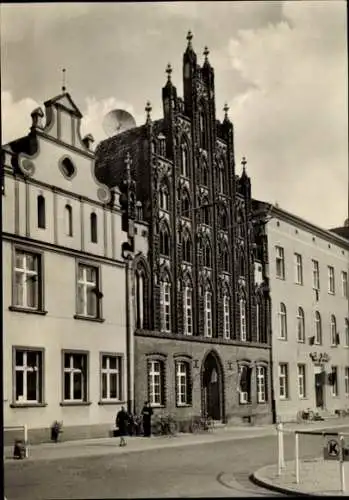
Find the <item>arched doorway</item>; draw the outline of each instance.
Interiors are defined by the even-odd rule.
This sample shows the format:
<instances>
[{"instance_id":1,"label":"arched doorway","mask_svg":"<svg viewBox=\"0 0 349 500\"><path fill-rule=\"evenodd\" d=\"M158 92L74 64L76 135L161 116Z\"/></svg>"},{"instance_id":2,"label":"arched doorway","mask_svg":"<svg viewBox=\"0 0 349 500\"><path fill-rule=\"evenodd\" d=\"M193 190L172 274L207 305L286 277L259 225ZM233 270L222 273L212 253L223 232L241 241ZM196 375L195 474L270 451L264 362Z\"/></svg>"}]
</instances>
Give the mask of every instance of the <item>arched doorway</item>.
<instances>
[{"instance_id":1,"label":"arched doorway","mask_svg":"<svg viewBox=\"0 0 349 500\"><path fill-rule=\"evenodd\" d=\"M202 366L202 405L203 413L215 420L223 420L224 416L223 385L223 372L220 360L218 356L215 352L211 351L207 355L203 361Z\"/></svg>"}]
</instances>

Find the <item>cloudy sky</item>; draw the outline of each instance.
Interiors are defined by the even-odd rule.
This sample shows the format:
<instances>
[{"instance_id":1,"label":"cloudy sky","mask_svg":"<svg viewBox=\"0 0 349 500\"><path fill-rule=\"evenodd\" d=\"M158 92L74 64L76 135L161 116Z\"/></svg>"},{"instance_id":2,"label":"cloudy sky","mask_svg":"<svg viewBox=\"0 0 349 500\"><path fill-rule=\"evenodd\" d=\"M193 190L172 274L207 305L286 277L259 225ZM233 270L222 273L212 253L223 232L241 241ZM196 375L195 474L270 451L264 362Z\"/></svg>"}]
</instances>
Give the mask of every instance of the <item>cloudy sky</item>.
<instances>
[{"instance_id":1,"label":"cloudy sky","mask_svg":"<svg viewBox=\"0 0 349 500\"><path fill-rule=\"evenodd\" d=\"M112 109L121 107L132 113L138 125L144 122L144 107L147 100L152 102L154 119L162 117L161 89L166 80L165 67L169 61L173 67L173 81L182 95L182 55L186 45L186 35L189 28L194 34L193 45L201 61L205 44L210 48L210 62L215 67L217 119L222 119L224 102L230 106L230 115L235 127L236 161L240 172L240 159L244 154L248 160L248 171L252 178L253 197L272 202L278 202L279 206L325 228L341 225L348 216L348 133L346 4L344 0L304 1L183 2L123 3L1 4L1 46L3 143L26 133L31 122L30 112L46 100L60 93L62 68L67 68L67 88L84 115L83 133L91 132L98 141L104 138L101 124L103 116Z\"/></svg>"}]
</instances>

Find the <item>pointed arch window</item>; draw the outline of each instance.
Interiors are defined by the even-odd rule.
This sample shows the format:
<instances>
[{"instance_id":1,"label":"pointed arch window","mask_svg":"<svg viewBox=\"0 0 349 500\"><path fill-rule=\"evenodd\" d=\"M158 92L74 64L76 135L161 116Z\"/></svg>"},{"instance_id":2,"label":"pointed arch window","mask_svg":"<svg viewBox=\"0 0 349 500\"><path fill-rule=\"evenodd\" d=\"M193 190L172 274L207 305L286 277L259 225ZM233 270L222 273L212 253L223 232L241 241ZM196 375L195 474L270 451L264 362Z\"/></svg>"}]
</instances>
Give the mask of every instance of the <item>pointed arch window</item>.
<instances>
[{"instance_id":1,"label":"pointed arch window","mask_svg":"<svg viewBox=\"0 0 349 500\"><path fill-rule=\"evenodd\" d=\"M92 212L90 215L90 232L91 242L93 243L97 243L98 239L97 234L97 217L96 213Z\"/></svg>"},{"instance_id":2,"label":"pointed arch window","mask_svg":"<svg viewBox=\"0 0 349 500\"><path fill-rule=\"evenodd\" d=\"M169 192L168 187L167 185L163 185L160 187L159 196L159 203L160 209L168 211L169 209Z\"/></svg>"},{"instance_id":3,"label":"pointed arch window","mask_svg":"<svg viewBox=\"0 0 349 500\"><path fill-rule=\"evenodd\" d=\"M46 214L45 203L45 199L43 195L39 195L37 198L37 222L38 228L45 229L46 227Z\"/></svg>"},{"instance_id":4,"label":"pointed arch window","mask_svg":"<svg viewBox=\"0 0 349 500\"><path fill-rule=\"evenodd\" d=\"M186 262L192 262L192 250L191 239L190 235L187 230L183 235L182 248L182 260Z\"/></svg>"},{"instance_id":5,"label":"pointed arch window","mask_svg":"<svg viewBox=\"0 0 349 500\"><path fill-rule=\"evenodd\" d=\"M206 118L205 114L203 110L201 110L199 114L199 119L200 139L200 144L202 149L207 149L207 135Z\"/></svg>"},{"instance_id":6,"label":"pointed arch window","mask_svg":"<svg viewBox=\"0 0 349 500\"><path fill-rule=\"evenodd\" d=\"M239 258L239 273L240 277L244 277L245 275L245 261L243 252L241 252Z\"/></svg>"},{"instance_id":7,"label":"pointed arch window","mask_svg":"<svg viewBox=\"0 0 349 500\"><path fill-rule=\"evenodd\" d=\"M208 165L205 159L202 158L202 180L201 178L202 183L204 186L208 186L209 182L208 167Z\"/></svg>"},{"instance_id":8,"label":"pointed arch window","mask_svg":"<svg viewBox=\"0 0 349 500\"><path fill-rule=\"evenodd\" d=\"M203 224L210 225L210 207L208 206L209 204L207 199L203 199L201 203L202 217Z\"/></svg>"},{"instance_id":9,"label":"pointed arch window","mask_svg":"<svg viewBox=\"0 0 349 500\"><path fill-rule=\"evenodd\" d=\"M211 267L212 259L210 242L206 239L205 241L204 239L203 250L203 262L205 267Z\"/></svg>"},{"instance_id":10,"label":"pointed arch window","mask_svg":"<svg viewBox=\"0 0 349 500\"><path fill-rule=\"evenodd\" d=\"M287 340L287 314L286 307L284 303L280 303L279 316L279 338L283 340Z\"/></svg>"},{"instance_id":11,"label":"pointed arch window","mask_svg":"<svg viewBox=\"0 0 349 500\"><path fill-rule=\"evenodd\" d=\"M227 210L224 208L222 208L221 215L221 229L226 230L228 229L228 217Z\"/></svg>"},{"instance_id":12,"label":"pointed arch window","mask_svg":"<svg viewBox=\"0 0 349 500\"><path fill-rule=\"evenodd\" d=\"M67 236L73 236L73 224L72 213L72 209L71 205L67 204L66 203L65 210L65 231Z\"/></svg>"},{"instance_id":13,"label":"pointed arch window","mask_svg":"<svg viewBox=\"0 0 349 500\"><path fill-rule=\"evenodd\" d=\"M158 137L159 150L159 154L164 157L166 157L166 138L161 132Z\"/></svg>"},{"instance_id":14,"label":"pointed arch window","mask_svg":"<svg viewBox=\"0 0 349 500\"><path fill-rule=\"evenodd\" d=\"M337 339L337 334L336 321L336 317L333 315L331 315L330 322L331 341L331 345L334 346L335 346L338 344Z\"/></svg>"},{"instance_id":15,"label":"pointed arch window","mask_svg":"<svg viewBox=\"0 0 349 500\"><path fill-rule=\"evenodd\" d=\"M227 247L225 243L222 248L221 254L222 262L222 270L226 272L229 272L230 267L229 264L229 255Z\"/></svg>"},{"instance_id":16,"label":"pointed arch window","mask_svg":"<svg viewBox=\"0 0 349 500\"><path fill-rule=\"evenodd\" d=\"M147 300L147 277L145 269L143 268L136 270L135 282L136 288L135 292L136 304L136 328L141 329L146 328L147 308L146 310Z\"/></svg>"},{"instance_id":17,"label":"pointed arch window","mask_svg":"<svg viewBox=\"0 0 349 500\"><path fill-rule=\"evenodd\" d=\"M225 165L221 158L218 162L218 177L219 177L218 181L219 185L219 189L220 193L226 193L225 173Z\"/></svg>"},{"instance_id":18,"label":"pointed arch window","mask_svg":"<svg viewBox=\"0 0 349 500\"><path fill-rule=\"evenodd\" d=\"M184 334L187 335L192 335L193 333L193 291L190 283L186 283L184 289L184 305L183 303L184 309Z\"/></svg>"},{"instance_id":19,"label":"pointed arch window","mask_svg":"<svg viewBox=\"0 0 349 500\"><path fill-rule=\"evenodd\" d=\"M204 300L204 326L205 336L210 338L211 336L212 338L212 293L210 288L205 289Z\"/></svg>"},{"instance_id":20,"label":"pointed arch window","mask_svg":"<svg viewBox=\"0 0 349 500\"><path fill-rule=\"evenodd\" d=\"M225 291L223 298L223 313L224 319L223 325L224 331L224 337L225 339L229 339L231 338L230 307L230 297L227 291Z\"/></svg>"},{"instance_id":21,"label":"pointed arch window","mask_svg":"<svg viewBox=\"0 0 349 500\"><path fill-rule=\"evenodd\" d=\"M181 145L181 175L185 177L189 177L189 150L187 142L184 140L182 140Z\"/></svg>"},{"instance_id":22,"label":"pointed arch window","mask_svg":"<svg viewBox=\"0 0 349 500\"><path fill-rule=\"evenodd\" d=\"M242 297L241 296L239 306L240 304L240 340L242 341L246 341L247 339L246 315L246 301L244 297Z\"/></svg>"},{"instance_id":23,"label":"pointed arch window","mask_svg":"<svg viewBox=\"0 0 349 500\"><path fill-rule=\"evenodd\" d=\"M160 234L159 232L160 240L160 254L164 255L165 256L169 256L170 254L170 242L169 231L167 225L163 224L160 229Z\"/></svg>"},{"instance_id":24,"label":"pointed arch window","mask_svg":"<svg viewBox=\"0 0 349 500\"><path fill-rule=\"evenodd\" d=\"M182 194L181 204L182 206L182 216L185 217L190 218L190 198L187 190L185 189Z\"/></svg>"},{"instance_id":25,"label":"pointed arch window","mask_svg":"<svg viewBox=\"0 0 349 500\"><path fill-rule=\"evenodd\" d=\"M170 279L168 275L165 275L160 282L160 302L161 324L161 330L167 332L171 332L171 284Z\"/></svg>"}]
</instances>

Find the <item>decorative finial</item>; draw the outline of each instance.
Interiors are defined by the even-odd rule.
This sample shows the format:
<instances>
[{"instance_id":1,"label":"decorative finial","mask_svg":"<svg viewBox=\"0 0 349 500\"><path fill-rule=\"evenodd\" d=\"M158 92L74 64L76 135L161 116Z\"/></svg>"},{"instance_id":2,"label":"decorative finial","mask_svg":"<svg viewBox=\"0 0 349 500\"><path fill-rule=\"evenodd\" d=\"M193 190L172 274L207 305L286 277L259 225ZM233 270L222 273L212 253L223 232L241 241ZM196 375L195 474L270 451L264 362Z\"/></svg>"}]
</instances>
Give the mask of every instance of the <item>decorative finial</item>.
<instances>
[{"instance_id":1,"label":"decorative finial","mask_svg":"<svg viewBox=\"0 0 349 500\"><path fill-rule=\"evenodd\" d=\"M188 44L188 48L192 48L192 43L191 43L193 36L192 32L189 29L187 36Z\"/></svg>"},{"instance_id":2,"label":"decorative finial","mask_svg":"<svg viewBox=\"0 0 349 500\"><path fill-rule=\"evenodd\" d=\"M208 61L209 50L207 46L205 46L203 54L205 57L205 62L209 62Z\"/></svg>"},{"instance_id":3,"label":"decorative finial","mask_svg":"<svg viewBox=\"0 0 349 500\"><path fill-rule=\"evenodd\" d=\"M168 80L170 83L171 79L171 75L173 70L172 71L172 67L170 63L169 62L166 68L166 72L168 76Z\"/></svg>"},{"instance_id":4,"label":"decorative finial","mask_svg":"<svg viewBox=\"0 0 349 500\"><path fill-rule=\"evenodd\" d=\"M245 169L246 167L247 161L245 157L246 156L242 157L241 164L243 168L243 173L247 172L246 171Z\"/></svg>"},{"instance_id":5,"label":"decorative finial","mask_svg":"<svg viewBox=\"0 0 349 500\"><path fill-rule=\"evenodd\" d=\"M152 110L152 107L149 101L147 101L145 109L147 115L146 116L147 121L150 121L151 119L150 114Z\"/></svg>"},{"instance_id":6,"label":"decorative finial","mask_svg":"<svg viewBox=\"0 0 349 500\"><path fill-rule=\"evenodd\" d=\"M66 70L64 67L62 70L62 91L65 92L66 90Z\"/></svg>"},{"instance_id":7,"label":"decorative finial","mask_svg":"<svg viewBox=\"0 0 349 500\"><path fill-rule=\"evenodd\" d=\"M225 103L223 110L225 114L225 119L228 119L228 115L229 107L227 103Z\"/></svg>"}]
</instances>

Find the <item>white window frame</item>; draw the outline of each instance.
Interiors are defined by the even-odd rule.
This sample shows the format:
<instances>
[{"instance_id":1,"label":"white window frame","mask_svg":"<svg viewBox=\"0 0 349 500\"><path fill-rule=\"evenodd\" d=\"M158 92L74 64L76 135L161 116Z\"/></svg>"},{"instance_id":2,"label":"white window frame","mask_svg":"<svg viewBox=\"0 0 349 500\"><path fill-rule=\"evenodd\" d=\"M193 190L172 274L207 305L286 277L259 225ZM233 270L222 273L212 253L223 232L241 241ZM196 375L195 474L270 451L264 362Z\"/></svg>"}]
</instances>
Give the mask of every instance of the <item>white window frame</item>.
<instances>
[{"instance_id":1,"label":"white window frame","mask_svg":"<svg viewBox=\"0 0 349 500\"><path fill-rule=\"evenodd\" d=\"M193 292L192 288L188 285L184 287L184 331L185 335L191 336L193 333Z\"/></svg>"},{"instance_id":2,"label":"white window frame","mask_svg":"<svg viewBox=\"0 0 349 500\"><path fill-rule=\"evenodd\" d=\"M176 361L176 383L177 387L176 396L176 402L177 406L185 406L189 404L188 395L189 371L189 366L188 362L182 361Z\"/></svg>"},{"instance_id":3,"label":"white window frame","mask_svg":"<svg viewBox=\"0 0 349 500\"><path fill-rule=\"evenodd\" d=\"M84 352L63 351L63 402L87 402L88 394L88 354ZM74 398L74 381L75 375L80 375L81 390L82 398ZM74 367L74 357L83 356L83 367L81 368ZM66 373L69 377L69 396L70 397L66 398L65 389L65 383ZM68 356L69 362L69 367L65 367L65 362L66 356Z\"/></svg>"},{"instance_id":4,"label":"white window frame","mask_svg":"<svg viewBox=\"0 0 349 500\"><path fill-rule=\"evenodd\" d=\"M211 291L207 290L206 289L204 296L204 307L205 329L205 337L212 338L212 295Z\"/></svg>"},{"instance_id":5,"label":"white window frame","mask_svg":"<svg viewBox=\"0 0 349 500\"><path fill-rule=\"evenodd\" d=\"M165 332L171 332L171 284L167 281L161 281L160 286L160 298L161 320L161 330Z\"/></svg>"},{"instance_id":6,"label":"white window frame","mask_svg":"<svg viewBox=\"0 0 349 500\"><path fill-rule=\"evenodd\" d=\"M14 380L13 384L14 390L13 396L14 402L17 405L39 404L43 402L43 390L44 386L43 381L43 350L37 349L13 348L13 372ZM36 378L35 382L36 388L36 399L28 399L28 374L34 372L36 373ZM21 373L22 375L23 395L18 395L17 378L17 374ZM16 358L18 353L22 353L23 357L23 365L17 365ZM28 362L28 354L35 355L35 364L31 366Z\"/></svg>"},{"instance_id":7,"label":"white window frame","mask_svg":"<svg viewBox=\"0 0 349 500\"><path fill-rule=\"evenodd\" d=\"M261 365L257 365L256 368L256 373L257 395L257 403L262 404L260 403L265 403L267 399L266 396L266 378L267 370L266 366Z\"/></svg>"},{"instance_id":8,"label":"white window frame","mask_svg":"<svg viewBox=\"0 0 349 500\"><path fill-rule=\"evenodd\" d=\"M332 266L328 266L328 293L334 295L335 293L335 278L334 267Z\"/></svg>"},{"instance_id":9,"label":"white window frame","mask_svg":"<svg viewBox=\"0 0 349 500\"><path fill-rule=\"evenodd\" d=\"M224 338L226 339L230 339L231 337L230 313L230 298L226 293L223 298L223 312L224 320L223 324L224 330Z\"/></svg>"},{"instance_id":10,"label":"white window frame","mask_svg":"<svg viewBox=\"0 0 349 500\"><path fill-rule=\"evenodd\" d=\"M240 340L245 342L246 340L247 342L247 334L246 315L246 301L244 298L240 298L239 307L240 305Z\"/></svg>"},{"instance_id":11,"label":"white window frame","mask_svg":"<svg viewBox=\"0 0 349 500\"><path fill-rule=\"evenodd\" d=\"M248 366L244 364L240 364L239 367L239 374L238 372L239 380L238 388L239 396L239 403L242 404L248 404L249 402L249 396L251 396L248 392L244 391L241 390L241 382L242 374L244 370L248 370L249 368ZM250 386L250 390L251 392L251 388Z\"/></svg>"},{"instance_id":12,"label":"white window frame","mask_svg":"<svg viewBox=\"0 0 349 500\"><path fill-rule=\"evenodd\" d=\"M122 401L122 356L118 355L106 354L102 353L101 356L101 401ZM116 393L116 397L112 398L110 394L111 390L111 378L115 378ZM106 380L106 396L103 396L103 383L104 375ZM110 368L111 359L115 360L116 368ZM103 362L105 358L106 362L106 367L103 367Z\"/></svg>"},{"instance_id":13,"label":"white window frame","mask_svg":"<svg viewBox=\"0 0 349 500\"><path fill-rule=\"evenodd\" d=\"M344 382L345 389L345 393L346 397L349 397L349 366L345 366L347 367L344 367L344 378L345 384Z\"/></svg>"},{"instance_id":14,"label":"white window frame","mask_svg":"<svg viewBox=\"0 0 349 500\"><path fill-rule=\"evenodd\" d=\"M305 343L305 317L304 310L302 307L298 307L297 310L297 341L301 343Z\"/></svg>"},{"instance_id":15,"label":"white window frame","mask_svg":"<svg viewBox=\"0 0 349 500\"><path fill-rule=\"evenodd\" d=\"M347 318L345 318L345 326L344 324L345 333L344 338L345 336L345 347L349 347L349 319Z\"/></svg>"},{"instance_id":16,"label":"white window frame","mask_svg":"<svg viewBox=\"0 0 349 500\"><path fill-rule=\"evenodd\" d=\"M77 315L82 317L91 318L98 318L100 314L100 300L97 296L97 291L99 291L99 268L91 265L79 262L78 264L77 289ZM87 276L89 272L93 275L90 281ZM92 303L93 305L92 309L89 309Z\"/></svg>"},{"instance_id":17,"label":"white window frame","mask_svg":"<svg viewBox=\"0 0 349 500\"><path fill-rule=\"evenodd\" d=\"M276 277L279 279L285 280L285 265L284 248L280 246L275 246L276 256Z\"/></svg>"},{"instance_id":18,"label":"white window frame","mask_svg":"<svg viewBox=\"0 0 349 500\"><path fill-rule=\"evenodd\" d=\"M337 344L337 330L336 321L336 317L332 314L330 317L330 328L331 342L331 346L336 346Z\"/></svg>"},{"instance_id":19,"label":"white window frame","mask_svg":"<svg viewBox=\"0 0 349 500\"><path fill-rule=\"evenodd\" d=\"M321 313L320 315L319 311L315 311L314 317L315 325L315 342L313 342L317 345L321 345L322 343L322 322Z\"/></svg>"},{"instance_id":20,"label":"white window frame","mask_svg":"<svg viewBox=\"0 0 349 500\"><path fill-rule=\"evenodd\" d=\"M317 260L313 259L312 260L312 281L313 289L319 291L320 289L320 278L319 263Z\"/></svg>"},{"instance_id":21,"label":"white window frame","mask_svg":"<svg viewBox=\"0 0 349 500\"><path fill-rule=\"evenodd\" d=\"M297 366L297 370L298 390L298 395L300 399L302 399L306 398L306 365L304 364L298 364Z\"/></svg>"},{"instance_id":22,"label":"white window frame","mask_svg":"<svg viewBox=\"0 0 349 500\"><path fill-rule=\"evenodd\" d=\"M145 285L144 272L137 272L136 277L136 326L140 329L144 329L144 299Z\"/></svg>"},{"instance_id":23,"label":"white window frame","mask_svg":"<svg viewBox=\"0 0 349 500\"><path fill-rule=\"evenodd\" d=\"M288 378L288 364L286 363L279 363L279 394L279 399L284 400L288 399L289 390L288 383L289 383Z\"/></svg>"},{"instance_id":24,"label":"white window frame","mask_svg":"<svg viewBox=\"0 0 349 500\"><path fill-rule=\"evenodd\" d=\"M281 302L279 307L280 307L278 314L279 318L279 336L278 338L282 340L287 340L287 310L285 304Z\"/></svg>"},{"instance_id":25,"label":"white window frame","mask_svg":"<svg viewBox=\"0 0 349 500\"><path fill-rule=\"evenodd\" d=\"M164 363L160 360L148 360L148 366L149 400L151 406L163 406L163 375Z\"/></svg>"},{"instance_id":26,"label":"white window frame","mask_svg":"<svg viewBox=\"0 0 349 500\"><path fill-rule=\"evenodd\" d=\"M346 271L342 271L341 273L342 291L342 295L344 298L348 298L348 274Z\"/></svg>"},{"instance_id":27,"label":"white window frame","mask_svg":"<svg viewBox=\"0 0 349 500\"><path fill-rule=\"evenodd\" d=\"M15 249L14 264L14 307L32 310L38 310L42 308L41 299L41 259L41 255L36 253L20 249ZM33 298L33 302L29 304L29 298ZM19 258L21 258L21 263L18 263ZM33 265L29 265L31 260ZM31 295L29 292L31 286Z\"/></svg>"},{"instance_id":28,"label":"white window frame","mask_svg":"<svg viewBox=\"0 0 349 500\"><path fill-rule=\"evenodd\" d=\"M302 255L297 253L294 253L294 257L295 263L294 261L295 269L295 282L296 284L303 285L303 270L302 259Z\"/></svg>"}]
</instances>

